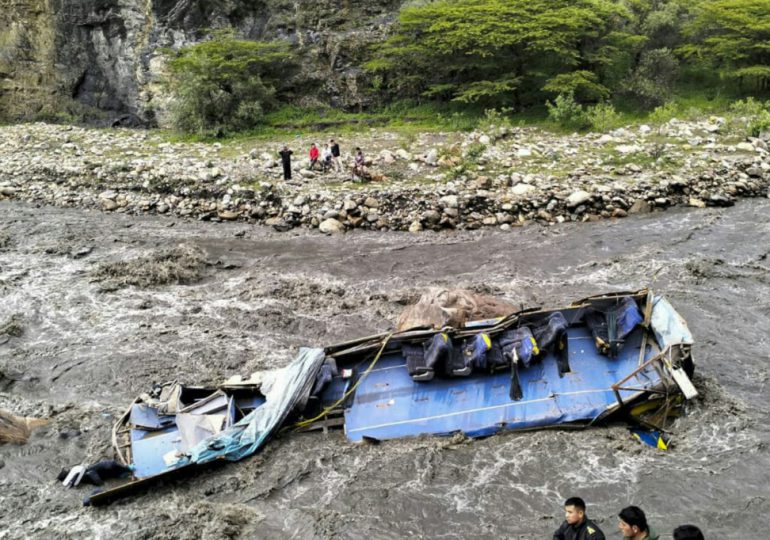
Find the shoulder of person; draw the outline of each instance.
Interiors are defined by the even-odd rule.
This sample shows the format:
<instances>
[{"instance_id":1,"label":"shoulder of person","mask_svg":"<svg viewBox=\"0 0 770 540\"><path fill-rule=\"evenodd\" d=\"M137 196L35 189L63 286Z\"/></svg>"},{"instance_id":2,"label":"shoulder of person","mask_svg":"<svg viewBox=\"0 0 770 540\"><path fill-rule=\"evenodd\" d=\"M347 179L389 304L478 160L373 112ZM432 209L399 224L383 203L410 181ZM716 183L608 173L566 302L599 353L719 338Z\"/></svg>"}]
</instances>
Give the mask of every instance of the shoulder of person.
<instances>
[{"instance_id":1,"label":"shoulder of person","mask_svg":"<svg viewBox=\"0 0 770 540\"><path fill-rule=\"evenodd\" d=\"M593 522L588 522L585 529L587 536L587 538L591 540L605 540L605 537L603 533Z\"/></svg>"}]
</instances>

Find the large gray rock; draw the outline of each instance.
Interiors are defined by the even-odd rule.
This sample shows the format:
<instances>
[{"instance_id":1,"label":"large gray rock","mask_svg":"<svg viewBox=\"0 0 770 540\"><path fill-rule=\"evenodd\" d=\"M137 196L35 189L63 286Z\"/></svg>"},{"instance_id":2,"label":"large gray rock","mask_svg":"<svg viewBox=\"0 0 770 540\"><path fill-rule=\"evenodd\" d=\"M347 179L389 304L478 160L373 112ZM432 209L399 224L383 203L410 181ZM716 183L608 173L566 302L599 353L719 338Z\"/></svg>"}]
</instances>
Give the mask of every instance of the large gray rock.
<instances>
[{"instance_id":1,"label":"large gray rock","mask_svg":"<svg viewBox=\"0 0 770 540\"><path fill-rule=\"evenodd\" d=\"M574 208L583 204L591 199L591 194L583 190L579 190L572 193L567 199L566 203L568 208Z\"/></svg>"},{"instance_id":2,"label":"large gray rock","mask_svg":"<svg viewBox=\"0 0 770 540\"><path fill-rule=\"evenodd\" d=\"M335 234L344 232L345 228L343 223L333 218L329 218L321 222L319 226L319 230L323 233L328 234Z\"/></svg>"}]
</instances>

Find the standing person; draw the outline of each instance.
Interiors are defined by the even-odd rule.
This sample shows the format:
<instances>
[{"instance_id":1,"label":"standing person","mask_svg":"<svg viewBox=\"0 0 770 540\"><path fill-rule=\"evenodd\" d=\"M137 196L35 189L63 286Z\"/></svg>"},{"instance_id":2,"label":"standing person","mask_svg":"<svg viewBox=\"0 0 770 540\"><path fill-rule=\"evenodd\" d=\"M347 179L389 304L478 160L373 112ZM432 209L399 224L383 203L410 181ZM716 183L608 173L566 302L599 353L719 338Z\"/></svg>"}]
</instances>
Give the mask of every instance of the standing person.
<instances>
[{"instance_id":1,"label":"standing person","mask_svg":"<svg viewBox=\"0 0 770 540\"><path fill-rule=\"evenodd\" d=\"M324 173L332 166L332 162L333 156L329 144L325 144L322 154L322 170Z\"/></svg>"},{"instance_id":2,"label":"standing person","mask_svg":"<svg viewBox=\"0 0 770 540\"><path fill-rule=\"evenodd\" d=\"M355 152L355 157L354 174L363 179L364 173L364 167L365 159L362 151L360 147L356 147Z\"/></svg>"},{"instance_id":3,"label":"standing person","mask_svg":"<svg viewBox=\"0 0 770 540\"><path fill-rule=\"evenodd\" d=\"M585 512L586 508L585 502L580 497L570 497L564 502L565 516L565 520L561 526L553 533L553 540L605 540L605 536L599 527L591 520L587 516Z\"/></svg>"},{"instance_id":4,"label":"standing person","mask_svg":"<svg viewBox=\"0 0 770 540\"><path fill-rule=\"evenodd\" d=\"M311 146L309 152L310 163L309 170L313 170L315 166L318 161L319 155L319 151L315 143L311 143Z\"/></svg>"},{"instance_id":5,"label":"standing person","mask_svg":"<svg viewBox=\"0 0 770 540\"><path fill-rule=\"evenodd\" d=\"M638 507L634 506L630 506L622 509L618 515L620 521L618 527L624 536L624 540L658 540L659 536L648 525L645 513Z\"/></svg>"},{"instance_id":6,"label":"standing person","mask_svg":"<svg viewBox=\"0 0 770 540\"><path fill-rule=\"evenodd\" d=\"M704 536L700 529L693 525L683 525L676 528L673 532L673 540L704 540Z\"/></svg>"},{"instance_id":7,"label":"standing person","mask_svg":"<svg viewBox=\"0 0 770 540\"><path fill-rule=\"evenodd\" d=\"M282 164L283 168L283 176L284 180L291 180L291 156L293 153L288 147L287 145L284 145L282 150L278 153L281 157Z\"/></svg>"},{"instance_id":8,"label":"standing person","mask_svg":"<svg viewBox=\"0 0 770 540\"><path fill-rule=\"evenodd\" d=\"M331 148L332 160L335 170L341 173L342 167L340 161L340 148L338 143L333 139L330 140Z\"/></svg>"}]
</instances>

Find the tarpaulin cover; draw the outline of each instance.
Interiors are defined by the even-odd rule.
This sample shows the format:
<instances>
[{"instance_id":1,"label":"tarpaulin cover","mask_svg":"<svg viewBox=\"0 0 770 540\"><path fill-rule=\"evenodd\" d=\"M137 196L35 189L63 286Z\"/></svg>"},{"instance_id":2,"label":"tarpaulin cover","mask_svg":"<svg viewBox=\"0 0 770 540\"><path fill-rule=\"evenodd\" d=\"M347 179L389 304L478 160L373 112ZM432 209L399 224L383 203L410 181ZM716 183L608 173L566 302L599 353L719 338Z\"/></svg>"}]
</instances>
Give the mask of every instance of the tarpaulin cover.
<instances>
[{"instance_id":1,"label":"tarpaulin cover","mask_svg":"<svg viewBox=\"0 0 770 540\"><path fill-rule=\"evenodd\" d=\"M676 311L670 303L663 296L655 296L653 300L653 307L651 319L651 326L659 346L662 350L671 345L686 344L694 344L693 337L685 321Z\"/></svg>"},{"instance_id":2,"label":"tarpaulin cover","mask_svg":"<svg viewBox=\"0 0 770 540\"><path fill-rule=\"evenodd\" d=\"M233 461L239 460L257 451L276 428L280 426L298 402L306 398L312 387L325 357L323 349L313 348L301 348L298 357L289 365L281 369L266 372L262 384L261 391L265 396L266 402L238 422L215 436L203 441L190 450L188 459L180 464L193 463L204 463L221 458Z\"/></svg>"}]
</instances>

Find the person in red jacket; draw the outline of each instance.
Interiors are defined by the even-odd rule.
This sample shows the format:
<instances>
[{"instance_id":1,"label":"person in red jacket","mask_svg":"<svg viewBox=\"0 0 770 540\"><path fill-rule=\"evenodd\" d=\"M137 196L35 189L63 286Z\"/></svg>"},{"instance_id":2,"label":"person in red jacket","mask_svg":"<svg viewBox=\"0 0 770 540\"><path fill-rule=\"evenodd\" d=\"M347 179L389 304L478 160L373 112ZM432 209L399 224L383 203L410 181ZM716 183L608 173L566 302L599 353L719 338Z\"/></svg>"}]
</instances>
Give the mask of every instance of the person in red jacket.
<instances>
[{"instance_id":1,"label":"person in red jacket","mask_svg":"<svg viewBox=\"0 0 770 540\"><path fill-rule=\"evenodd\" d=\"M309 153L310 163L309 170L313 170L318 161L319 157L319 151L315 143L312 143L310 149Z\"/></svg>"}]
</instances>

